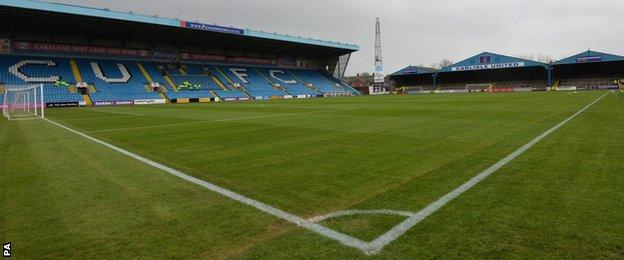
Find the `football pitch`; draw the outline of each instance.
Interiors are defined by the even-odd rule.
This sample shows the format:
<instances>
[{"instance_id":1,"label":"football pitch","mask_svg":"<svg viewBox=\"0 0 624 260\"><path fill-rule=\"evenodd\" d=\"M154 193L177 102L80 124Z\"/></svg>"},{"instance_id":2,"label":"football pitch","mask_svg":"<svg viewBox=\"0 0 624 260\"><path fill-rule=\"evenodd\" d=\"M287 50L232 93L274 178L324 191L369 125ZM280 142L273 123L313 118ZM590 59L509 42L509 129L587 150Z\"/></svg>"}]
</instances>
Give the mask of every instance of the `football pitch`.
<instances>
[{"instance_id":1,"label":"football pitch","mask_svg":"<svg viewBox=\"0 0 624 260\"><path fill-rule=\"evenodd\" d=\"M370 96L249 102L113 107L47 109L47 120L10 121L0 119L0 206L0 242L11 241L13 256L28 258L163 258L435 258L624 258L624 98L607 91L588 91L575 94L564 92L386 96Z\"/></svg>"}]
</instances>

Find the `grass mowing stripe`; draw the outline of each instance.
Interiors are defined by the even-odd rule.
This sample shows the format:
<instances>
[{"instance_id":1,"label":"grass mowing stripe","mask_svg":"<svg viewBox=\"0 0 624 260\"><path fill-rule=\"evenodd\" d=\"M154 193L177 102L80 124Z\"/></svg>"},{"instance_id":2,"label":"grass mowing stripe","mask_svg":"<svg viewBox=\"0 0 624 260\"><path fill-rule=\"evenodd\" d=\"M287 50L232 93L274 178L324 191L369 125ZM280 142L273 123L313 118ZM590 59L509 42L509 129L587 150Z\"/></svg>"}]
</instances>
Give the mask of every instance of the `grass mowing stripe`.
<instances>
[{"instance_id":1,"label":"grass mowing stripe","mask_svg":"<svg viewBox=\"0 0 624 260\"><path fill-rule=\"evenodd\" d=\"M63 121L69 122L69 121L73 122L86 121L95 121L105 119L116 119L121 118L136 117L138 116L132 115L119 115L117 116L112 116L94 117L90 118L86 117L84 118L66 119Z\"/></svg>"},{"instance_id":2,"label":"grass mowing stripe","mask_svg":"<svg viewBox=\"0 0 624 260\"><path fill-rule=\"evenodd\" d=\"M158 163L126 150L95 138L46 118L45 120L50 123L99 144L109 148L137 160L168 173L185 180L198 185L229 198L256 208L264 212L304 228L315 232L324 236L335 240L347 246L353 247L365 252L370 251L368 243L336 231L315 223L312 223L300 217L255 200L251 199L229 190L191 176L169 167Z\"/></svg>"},{"instance_id":3,"label":"grass mowing stripe","mask_svg":"<svg viewBox=\"0 0 624 260\"><path fill-rule=\"evenodd\" d=\"M95 108L97 109L92 109L88 110L91 111L101 113L117 114L124 115L142 116L146 116L145 114L139 113L126 112L110 111L105 110Z\"/></svg>"},{"instance_id":4,"label":"grass mowing stripe","mask_svg":"<svg viewBox=\"0 0 624 260\"><path fill-rule=\"evenodd\" d=\"M533 139L528 143L499 161L452 191L448 193L404 221L370 243L373 253L378 253L387 245L402 235L415 225L463 193L468 190L511 161L520 155L550 134L558 129L599 101L611 92L607 92L577 112Z\"/></svg>"},{"instance_id":5,"label":"grass mowing stripe","mask_svg":"<svg viewBox=\"0 0 624 260\"><path fill-rule=\"evenodd\" d=\"M323 113L330 112L336 112L353 110L355 109L339 109L341 110L318 111L309 112L289 113L280 114L276 115L254 116L230 118L211 120L196 121L192 122L178 123L155 125L138 127L118 128L89 131L84 133L96 133L107 132L120 131L133 130L154 128L187 125L193 125L198 124L220 122L224 122L242 120L248 120L270 118L298 115Z\"/></svg>"}]
</instances>

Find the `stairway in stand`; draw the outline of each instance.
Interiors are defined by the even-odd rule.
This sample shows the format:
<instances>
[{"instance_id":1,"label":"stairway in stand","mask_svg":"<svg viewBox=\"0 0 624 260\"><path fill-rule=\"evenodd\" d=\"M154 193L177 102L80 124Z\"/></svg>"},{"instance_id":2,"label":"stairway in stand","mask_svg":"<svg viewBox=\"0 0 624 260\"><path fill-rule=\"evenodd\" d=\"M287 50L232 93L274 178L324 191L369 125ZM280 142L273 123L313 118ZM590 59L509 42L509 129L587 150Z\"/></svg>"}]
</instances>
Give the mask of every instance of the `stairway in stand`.
<instances>
[{"instance_id":1,"label":"stairway in stand","mask_svg":"<svg viewBox=\"0 0 624 260\"><path fill-rule=\"evenodd\" d=\"M68 61L70 62L71 69L75 79L76 83L76 84L82 82L83 82L83 80L77 64L75 60L71 59L73 60ZM82 96L84 103L85 101L86 106L93 106L93 103L90 97L87 93L84 93L80 95Z\"/></svg>"},{"instance_id":2,"label":"stairway in stand","mask_svg":"<svg viewBox=\"0 0 624 260\"><path fill-rule=\"evenodd\" d=\"M293 95L292 94L288 92L286 88L283 86L277 86L276 82L272 80L261 72L261 71L255 68L253 69L266 81L270 84L273 89L279 90L283 91L289 95Z\"/></svg>"},{"instance_id":3,"label":"stairway in stand","mask_svg":"<svg viewBox=\"0 0 624 260\"><path fill-rule=\"evenodd\" d=\"M226 87L225 86L219 79L214 76L211 76L212 80L220 87L225 91L229 91L230 90Z\"/></svg>"},{"instance_id":4,"label":"stairway in stand","mask_svg":"<svg viewBox=\"0 0 624 260\"><path fill-rule=\"evenodd\" d=\"M294 72L289 70L288 73L289 73L299 82L303 84L308 88L309 88L315 91L320 94L322 94L324 93L317 88L317 87L312 84L305 81Z\"/></svg>"},{"instance_id":5,"label":"stairway in stand","mask_svg":"<svg viewBox=\"0 0 624 260\"><path fill-rule=\"evenodd\" d=\"M178 91L177 87L174 82L173 82L169 76L165 75L164 77L163 75L164 80L168 83L173 90L174 91Z\"/></svg>"},{"instance_id":6,"label":"stairway in stand","mask_svg":"<svg viewBox=\"0 0 624 260\"><path fill-rule=\"evenodd\" d=\"M234 85L234 81L225 73L217 66L214 66L214 67L221 75L227 79L233 88L235 88ZM237 90L239 90L249 97L249 98L254 99L254 97L249 93L245 87L241 85L240 89Z\"/></svg>"},{"instance_id":7,"label":"stairway in stand","mask_svg":"<svg viewBox=\"0 0 624 260\"><path fill-rule=\"evenodd\" d=\"M154 92L153 91L151 84L155 83L154 82L152 78L149 74L145 68L142 63L138 62L137 61L137 65L139 69L145 78L150 84L150 86L146 86L146 91L150 92ZM170 103L170 101L169 99L164 93L160 92L158 93L161 98L165 100L166 103Z\"/></svg>"}]
</instances>

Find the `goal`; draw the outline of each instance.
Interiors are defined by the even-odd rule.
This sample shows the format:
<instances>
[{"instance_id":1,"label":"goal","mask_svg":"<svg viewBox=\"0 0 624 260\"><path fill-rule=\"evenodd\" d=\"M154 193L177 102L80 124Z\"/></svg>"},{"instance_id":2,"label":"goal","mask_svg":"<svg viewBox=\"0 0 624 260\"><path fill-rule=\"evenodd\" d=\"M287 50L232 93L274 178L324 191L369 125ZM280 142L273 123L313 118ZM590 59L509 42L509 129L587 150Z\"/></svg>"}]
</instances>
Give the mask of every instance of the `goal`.
<instances>
[{"instance_id":1,"label":"goal","mask_svg":"<svg viewBox=\"0 0 624 260\"><path fill-rule=\"evenodd\" d=\"M45 105L43 91L43 84L39 85L7 85L3 87L4 89L2 93L2 110L3 116L9 120L18 120L42 118L45 118Z\"/></svg>"}]
</instances>

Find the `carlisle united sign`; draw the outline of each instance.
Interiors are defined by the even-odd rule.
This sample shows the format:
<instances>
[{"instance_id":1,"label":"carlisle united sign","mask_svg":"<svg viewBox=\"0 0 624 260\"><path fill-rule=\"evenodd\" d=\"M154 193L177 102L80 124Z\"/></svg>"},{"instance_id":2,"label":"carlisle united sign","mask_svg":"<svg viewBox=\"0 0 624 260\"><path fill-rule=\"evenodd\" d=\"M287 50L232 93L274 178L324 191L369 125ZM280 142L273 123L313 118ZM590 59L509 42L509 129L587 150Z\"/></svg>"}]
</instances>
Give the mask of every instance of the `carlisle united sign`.
<instances>
[{"instance_id":1,"label":"carlisle united sign","mask_svg":"<svg viewBox=\"0 0 624 260\"><path fill-rule=\"evenodd\" d=\"M464 66L452 67L451 70L454 71L464 71L477 70L498 69L511 68L522 67L526 66L524 62L511 62L507 63L486 64L476 65Z\"/></svg>"},{"instance_id":2,"label":"carlisle united sign","mask_svg":"<svg viewBox=\"0 0 624 260\"><path fill-rule=\"evenodd\" d=\"M592 62L596 62L604 60L602 59L604 58L600 55L597 55L593 56L588 56L578 57L576 58L576 62L581 63Z\"/></svg>"},{"instance_id":3,"label":"carlisle united sign","mask_svg":"<svg viewBox=\"0 0 624 260\"><path fill-rule=\"evenodd\" d=\"M414 74L418 74L418 70L416 69L407 69L403 71L404 76L405 75Z\"/></svg>"}]
</instances>

